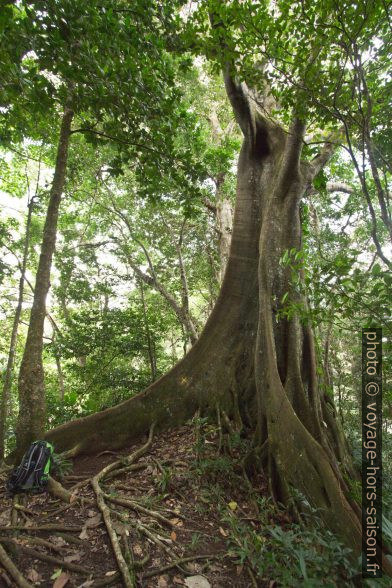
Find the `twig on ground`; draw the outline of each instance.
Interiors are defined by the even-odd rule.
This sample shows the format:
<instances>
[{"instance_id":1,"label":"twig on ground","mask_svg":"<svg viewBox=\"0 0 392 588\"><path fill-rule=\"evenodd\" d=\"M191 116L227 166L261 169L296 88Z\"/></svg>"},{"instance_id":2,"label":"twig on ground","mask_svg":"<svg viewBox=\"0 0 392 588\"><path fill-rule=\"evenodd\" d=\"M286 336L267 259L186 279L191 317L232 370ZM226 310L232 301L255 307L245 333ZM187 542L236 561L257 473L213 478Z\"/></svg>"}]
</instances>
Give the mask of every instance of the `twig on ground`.
<instances>
[{"instance_id":1,"label":"twig on ground","mask_svg":"<svg viewBox=\"0 0 392 588\"><path fill-rule=\"evenodd\" d=\"M18 587L19 588L32 588L32 586L24 577L12 561L8 556L1 544L0 547L0 562L4 568L10 575L13 579Z\"/></svg>"}]
</instances>

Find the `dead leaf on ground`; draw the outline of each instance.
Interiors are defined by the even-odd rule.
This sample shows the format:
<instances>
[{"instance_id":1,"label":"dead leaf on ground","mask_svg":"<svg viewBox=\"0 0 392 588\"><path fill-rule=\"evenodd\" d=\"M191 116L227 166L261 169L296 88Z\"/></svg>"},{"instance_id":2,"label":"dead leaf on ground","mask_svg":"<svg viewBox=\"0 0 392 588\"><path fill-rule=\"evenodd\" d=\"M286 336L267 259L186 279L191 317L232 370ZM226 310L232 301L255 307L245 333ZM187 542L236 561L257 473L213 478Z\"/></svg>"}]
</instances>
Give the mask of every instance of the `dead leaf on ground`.
<instances>
[{"instance_id":1,"label":"dead leaf on ground","mask_svg":"<svg viewBox=\"0 0 392 588\"><path fill-rule=\"evenodd\" d=\"M185 579L185 585L189 588L211 588L211 585L205 576L197 575L195 576L189 576L189 577Z\"/></svg>"},{"instance_id":2,"label":"dead leaf on ground","mask_svg":"<svg viewBox=\"0 0 392 588\"><path fill-rule=\"evenodd\" d=\"M91 528L89 529L95 528L100 525L102 521L102 517L101 513L99 513L93 516L88 519L87 519L84 525L85 528Z\"/></svg>"},{"instance_id":3,"label":"dead leaf on ground","mask_svg":"<svg viewBox=\"0 0 392 588\"><path fill-rule=\"evenodd\" d=\"M116 574L116 570L112 570L107 572L106 571L105 576L109 577L114 575Z\"/></svg>"},{"instance_id":4,"label":"dead leaf on ground","mask_svg":"<svg viewBox=\"0 0 392 588\"><path fill-rule=\"evenodd\" d=\"M52 543L56 546L58 547L62 547L67 545L67 543L64 539L63 537L55 535L50 535L48 539Z\"/></svg>"},{"instance_id":5,"label":"dead leaf on ground","mask_svg":"<svg viewBox=\"0 0 392 588\"><path fill-rule=\"evenodd\" d=\"M219 530L222 536L227 537L228 535L228 533L221 527L219 527Z\"/></svg>"},{"instance_id":6,"label":"dead leaf on ground","mask_svg":"<svg viewBox=\"0 0 392 588\"><path fill-rule=\"evenodd\" d=\"M176 541L177 537L176 533L174 532L176 531L172 531L170 535L171 539L174 541Z\"/></svg>"},{"instance_id":7,"label":"dead leaf on ground","mask_svg":"<svg viewBox=\"0 0 392 588\"><path fill-rule=\"evenodd\" d=\"M84 526L79 536L79 537L81 540L85 540L89 538L86 527Z\"/></svg>"},{"instance_id":8,"label":"dead leaf on ground","mask_svg":"<svg viewBox=\"0 0 392 588\"><path fill-rule=\"evenodd\" d=\"M168 587L167 576L160 576L158 579L158 588L166 588Z\"/></svg>"},{"instance_id":9,"label":"dead leaf on ground","mask_svg":"<svg viewBox=\"0 0 392 588\"><path fill-rule=\"evenodd\" d=\"M53 588L63 588L68 582L70 578L70 576L64 572L62 572L56 579L53 585Z\"/></svg>"},{"instance_id":10,"label":"dead leaf on ground","mask_svg":"<svg viewBox=\"0 0 392 588\"><path fill-rule=\"evenodd\" d=\"M138 544L134 544L133 546L133 550L134 554L138 556L142 556L143 555L143 551L142 547Z\"/></svg>"},{"instance_id":11,"label":"dead leaf on ground","mask_svg":"<svg viewBox=\"0 0 392 588\"><path fill-rule=\"evenodd\" d=\"M27 577L27 579L34 583L39 582L41 579L41 577L39 573L33 568L31 568L28 573L26 577Z\"/></svg>"},{"instance_id":12,"label":"dead leaf on ground","mask_svg":"<svg viewBox=\"0 0 392 588\"><path fill-rule=\"evenodd\" d=\"M81 553L79 552L69 555L64 557L64 561L68 563L77 562L75 561L80 561L81 557Z\"/></svg>"}]
</instances>

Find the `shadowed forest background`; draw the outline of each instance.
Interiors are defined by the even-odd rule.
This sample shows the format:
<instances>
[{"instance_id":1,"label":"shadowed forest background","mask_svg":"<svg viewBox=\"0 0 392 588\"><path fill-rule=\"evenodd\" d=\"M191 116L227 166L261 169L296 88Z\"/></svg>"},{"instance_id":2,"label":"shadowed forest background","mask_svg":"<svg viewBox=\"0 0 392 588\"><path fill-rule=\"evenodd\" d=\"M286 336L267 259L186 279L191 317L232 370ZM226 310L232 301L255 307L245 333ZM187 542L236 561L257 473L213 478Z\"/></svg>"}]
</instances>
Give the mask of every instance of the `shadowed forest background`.
<instances>
[{"instance_id":1,"label":"shadowed forest background","mask_svg":"<svg viewBox=\"0 0 392 588\"><path fill-rule=\"evenodd\" d=\"M49 487L52 512L41 497L25 497L19 503L1 495L0 554L4 586L194 586L389 586L391 573L392 509L390 357L391 245L391 16L388 2L200 0L32 1L0 2L0 459L3 477L36 438L53 442L60 466ZM367 326L383 328L383 534L383 580L360 580L361 528L361 330ZM48 529L58 538L34 539L35 556L24 534L42 517L59 528L58 513L65 531L83 526L69 546L78 545L76 554L58 541L62 529ZM101 566L110 557L109 571Z\"/></svg>"}]
</instances>

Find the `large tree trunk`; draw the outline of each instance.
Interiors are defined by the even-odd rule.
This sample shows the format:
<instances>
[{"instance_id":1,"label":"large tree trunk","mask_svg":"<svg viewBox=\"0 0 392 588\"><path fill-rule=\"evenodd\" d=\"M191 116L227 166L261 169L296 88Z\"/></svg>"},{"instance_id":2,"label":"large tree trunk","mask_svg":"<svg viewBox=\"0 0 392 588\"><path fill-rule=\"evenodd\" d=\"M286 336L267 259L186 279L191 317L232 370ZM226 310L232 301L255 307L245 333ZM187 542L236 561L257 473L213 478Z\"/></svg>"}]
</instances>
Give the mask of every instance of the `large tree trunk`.
<instances>
[{"instance_id":1,"label":"large tree trunk","mask_svg":"<svg viewBox=\"0 0 392 588\"><path fill-rule=\"evenodd\" d=\"M30 315L29 327L19 374L19 412L16 430L17 449L16 456L21 456L28 445L33 441L42 437L45 429L46 413L46 406L42 357L44 324L46 313L46 299L50 284L50 275L53 255L55 248L57 228L58 213L65 180L71 124L73 116L72 110L66 107L62 119L54 174L47 213L43 233L40 257L36 276L33 303Z\"/></svg>"},{"instance_id":2,"label":"large tree trunk","mask_svg":"<svg viewBox=\"0 0 392 588\"><path fill-rule=\"evenodd\" d=\"M24 292L24 286L27 263L30 237L31 220L34 203L34 197L32 197L28 204L25 235L22 261L20 270L21 272L18 291L18 299L13 322L7 363L1 400L0 413L0 462L4 460L5 444L5 438L11 395L12 378L16 352L16 348L19 325L23 306Z\"/></svg>"},{"instance_id":3,"label":"large tree trunk","mask_svg":"<svg viewBox=\"0 0 392 588\"><path fill-rule=\"evenodd\" d=\"M255 434L254 466L263 467L269 478L271 491L278 500L288 501L292 489L298 489L313 506L319 508L326 524L352 548L356 557L361 551L361 510L351 497L344 476L356 476L343 434L335 417L333 403L317 385L315 348L311 326L296 316L289 320L277 317L283 295L289 290L291 301L306 307L304 295L290 286L290 270L279 263L285 250L301 250L300 201L313 178L327 161L332 151L328 147L310 163L300 161L305 124L295 118L288 133L254 110L243 85L238 85L227 75L225 80L228 94L244 135L238 166L237 197L229 262L217 303L200 337L182 361L145 391L113 408L63 425L49 432L46 437L54 443L57 451L72 449L76 451L91 452L120 447L148 431L150 424L155 421L162 428L182 423L198 409L214 411L217 405Z\"/></svg>"}]
</instances>

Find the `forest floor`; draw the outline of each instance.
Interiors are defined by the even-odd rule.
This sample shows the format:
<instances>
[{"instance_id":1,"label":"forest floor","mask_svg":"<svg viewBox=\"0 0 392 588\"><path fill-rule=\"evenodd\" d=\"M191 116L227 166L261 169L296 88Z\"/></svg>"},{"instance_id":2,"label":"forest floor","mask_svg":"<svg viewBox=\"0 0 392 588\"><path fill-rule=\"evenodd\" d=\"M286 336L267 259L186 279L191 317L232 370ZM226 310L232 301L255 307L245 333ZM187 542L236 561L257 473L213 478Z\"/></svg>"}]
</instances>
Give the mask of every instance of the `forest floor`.
<instances>
[{"instance_id":1,"label":"forest floor","mask_svg":"<svg viewBox=\"0 0 392 588\"><path fill-rule=\"evenodd\" d=\"M260 475L249 482L240 463L238 447L232 444L222 453L222 447L227 445L217 427L208 426L201 420L171 431L157 434L144 454L126 471L122 471L127 457L145 444L145 439L116 453L106 452L97 455L76 457L60 483L72 493L72 502L67 504L48 493L19 495L13 500L6 494L4 474L0 482L0 542L18 569L31 586L62 588L107 586L120 587L125 585L113 551L106 523L98 504L91 480L105 467L117 460L117 468L99 482L115 538L125 559L134 571L134 585L138 588L178 588L182 586L193 588L235 588L277 585L271 577L258 581L248 558L251 547L244 544L245 528L255 535L261 525L258 509L267 495L266 480ZM272 509L270 518L265 522L281 526L290 521L284 512ZM17 586L9 573L0 566L0 586Z\"/></svg>"}]
</instances>

